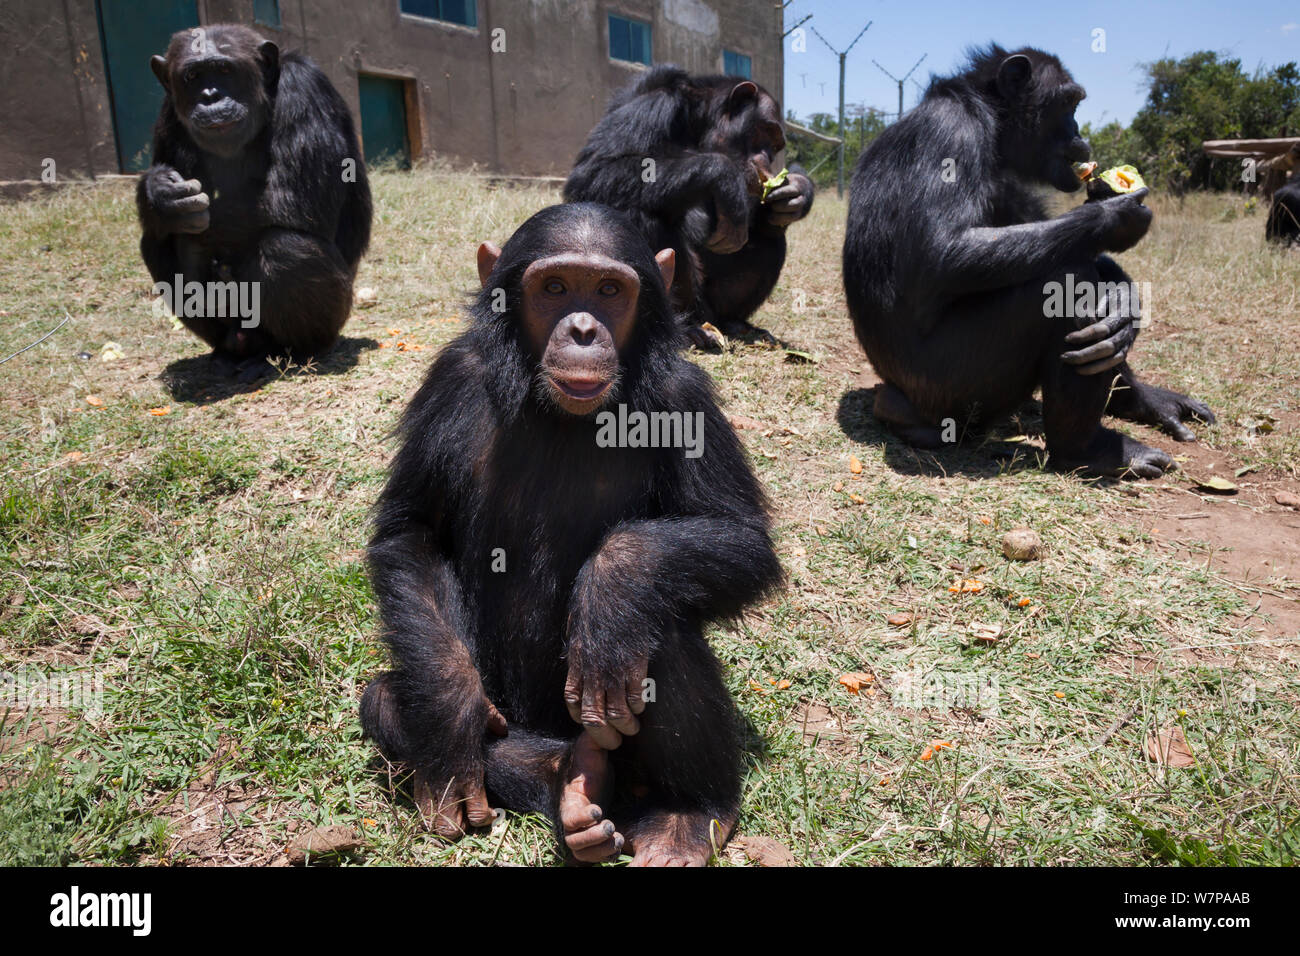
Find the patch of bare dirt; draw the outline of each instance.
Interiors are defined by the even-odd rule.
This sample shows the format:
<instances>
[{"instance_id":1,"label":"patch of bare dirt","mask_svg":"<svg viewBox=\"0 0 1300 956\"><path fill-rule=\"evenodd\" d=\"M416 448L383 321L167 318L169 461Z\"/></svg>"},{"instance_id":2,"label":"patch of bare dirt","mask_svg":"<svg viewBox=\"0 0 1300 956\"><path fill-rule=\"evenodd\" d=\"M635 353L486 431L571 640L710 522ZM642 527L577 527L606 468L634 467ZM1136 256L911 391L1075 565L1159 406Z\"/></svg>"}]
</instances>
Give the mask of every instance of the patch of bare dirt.
<instances>
[{"instance_id":1,"label":"patch of bare dirt","mask_svg":"<svg viewBox=\"0 0 1300 956\"><path fill-rule=\"evenodd\" d=\"M220 780L223 771L237 763L240 754L229 738L222 736L214 753L187 788L171 797L156 813L169 821L168 843L158 862L202 866L251 866L272 864L284 856L285 844L271 842L274 824L284 816L282 808L271 800L266 789L249 786L237 777Z\"/></svg>"},{"instance_id":2,"label":"patch of bare dirt","mask_svg":"<svg viewBox=\"0 0 1300 956\"><path fill-rule=\"evenodd\" d=\"M1178 444L1166 440L1159 444L1180 459L1178 472L1159 485L1135 486L1136 494L1150 503L1149 515L1158 547L1181 561L1200 564L1243 586L1252 604L1258 602L1259 614L1272 618L1271 624L1255 617L1252 621L1273 636L1300 636L1300 510L1278 502L1300 496L1300 482L1274 472L1251 472L1237 477L1234 473L1242 463L1225 452L1197 443ZM1216 476L1236 484L1236 493L1214 493L1183 483L1183 476L1203 481Z\"/></svg>"}]
</instances>

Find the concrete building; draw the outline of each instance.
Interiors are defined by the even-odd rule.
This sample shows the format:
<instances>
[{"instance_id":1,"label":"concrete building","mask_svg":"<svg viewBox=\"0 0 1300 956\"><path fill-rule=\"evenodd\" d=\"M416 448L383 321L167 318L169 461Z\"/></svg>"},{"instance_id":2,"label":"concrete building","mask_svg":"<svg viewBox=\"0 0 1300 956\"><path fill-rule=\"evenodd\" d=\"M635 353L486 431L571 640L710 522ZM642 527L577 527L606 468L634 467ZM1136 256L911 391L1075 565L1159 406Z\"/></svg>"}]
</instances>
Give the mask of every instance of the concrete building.
<instances>
[{"instance_id":1,"label":"concrete building","mask_svg":"<svg viewBox=\"0 0 1300 956\"><path fill-rule=\"evenodd\" d=\"M147 63L176 29L232 21L250 25L285 49L305 52L328 74L357 117L368 162L387 155L402 163L434 155L508 174L564 175L612 92L635 78L650 63L676 63L693 72L745 72L780 100L783 74L781 5L770 0L58 0L6 0L0 10L0 180L38 180L53 162L59 180L135 171L148 164L150 132L163 94Z\"/></svg>"}]
</instances>

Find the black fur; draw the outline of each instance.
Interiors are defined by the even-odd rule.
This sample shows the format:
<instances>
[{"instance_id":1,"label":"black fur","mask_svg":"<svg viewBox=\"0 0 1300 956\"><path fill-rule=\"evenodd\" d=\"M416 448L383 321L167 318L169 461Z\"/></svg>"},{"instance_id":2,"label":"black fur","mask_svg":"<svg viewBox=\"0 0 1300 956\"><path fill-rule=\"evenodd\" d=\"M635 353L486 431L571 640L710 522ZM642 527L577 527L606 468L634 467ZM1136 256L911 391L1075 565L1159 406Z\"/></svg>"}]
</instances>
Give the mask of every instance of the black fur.
<instances>
[{"instance_id":1,"label":"black fur","mask_svg":"<svg viewBox=\"0 0 1300 956\"><path fill-rule=\"evenodd\" d=\"M556 814L564 760L580 727L571 720L564 702L567 650L581 640L584 664L607 669L648 653L658 698L644 711L640 732L611 753L615 783L614 819L631 808L694 807L718 816L739 802L739 754L731 704L702 631L707 622L735 614L781 580L781 571L770 540L764 499L733 430L716 404L709 376L677 353L678 333L651 250L627 218L603 206L573 204L546 208L525 222L506 244L488 283L471 308L471 327L442 351L402 419L402 443L381 499L368 557L394 669L368 688L362 712L363 727L385 753L438 781L484 774L492 797L507 808ZM595 250L634 267L642 283L636 331L621 357L621 377L607 408L705 413L704 455L688 460L680 449L600 448L595 416L571 416L540 398L534 382L538 366L520 334L520 278L536 258L574 250ZM505 739L486 734L486 695L510 724ZM492 312L492 289L507 290L507 311ZM491 570L497 548L504 551L506 571ZM649 786L649 796L633 797L637 784Z\"/></svg>"},{"instance_id":2,"label":"black fur","mask_svg":"<svg viewBox=\"0 0 1300 956\"><path fill-rule=\"evenodd\" d=\"M1193 415L1213 422L1208 408L1184 396L1143 385L1122 360L1113 370L1084 374L1062 354L1085 346L1067 344L1065 336L1097 321L1098 317L1047 318L1044 307L1046 284L1072 274L1076 283L1128 283L1128 276L1103 252L1127 249L1144 235L1151 214L1132 196L1090 202L1050 220L1034 187L1080 188L1069 163L1088 158L1072 112L1082 92L1055 57L1030 48L1011 53L996 46L974 52L967 71L933 80L921 104L878 137L858 161L853 178L843 260L845 290L857 337L892 395L901 395L911 410L900 416L883 414L880 392L876 409L907 441L936 445L941 421L986 421L1012 409L1042 387L1047 444L1055 465L1098 473L1156 475L1172 464L1169 457L1099 425L1114 383L1110 412L1166 428L1182 441L1194 437L1181 423ZM1136 336L1137 310L1112 300L1109 337L1115 356L1123 358Z\"/></svg>"},{"instance_id":3,"label":"black fur","mask_svg":"<svg viewBox=\"0 0 1300 956\"><path fill-rule=\"evenodd\" d=\"M142 229L141 252L154 280L171 283L178 272L188 282L232 281L261 283L260 326L242 331L238 321L214 316L180 316L187 326L218 352L238 358L285 351L304 356L323 353L334 343L350 312L354 274L371 235L372 201L353 121L346 104L317 65L297 53L283 54L246 27L218 25L203 28L206 43L226 56L231 65L230 110L237 111L236 100L249 112L246 141L231 155L199 146L173 85L194 57L194 30L174 35L163 67L160 59L154 66L167 90L154 131L152 166L140 179L136 197ZM210 202L208 225L201 231L177 231L168 215L169 175L173 169L184 180L197 180ZM355 182L344 182L343 160L355 160Z\"/></svg>"},{"instance_id":4,"label":"black fur","mask_svg":"<svg viewBox=\"0 0 1300 956\"><path fill-rule=\"evenodd\" d=\"M1297 180L1279 188L1274 194L1266 225L1266 239L1286 244L1300 243L1300 174L1297 174Z\"/></svg>"},{"instance_id":5,"label":"black fur","mask_svg":"<svg viewBox=\"0 0 1300 956\"><path fill-rule=\"evenodd\" d=\"M593 201L627 211L653 249L674 248L678 260L672 300L688 330L707 320L730 334L740 333L774 288L786 258L786 226L809 213L814 189L797 164L791 167L803 196L799 210L783 216L747 189L745 137L755 120L755 111L728 111L728 94L745 78L730 76L693 76L672 65L660 65L614 95L604 116L593 128L563 189L566 201ZM720 216L747 224L748 240L739 251L722 254L705 248ZM655 181L643 181L644 160L655 160ZM760 88L760 97L766 97L779 122L779 106Z\"/></svg>"}]
</instances>

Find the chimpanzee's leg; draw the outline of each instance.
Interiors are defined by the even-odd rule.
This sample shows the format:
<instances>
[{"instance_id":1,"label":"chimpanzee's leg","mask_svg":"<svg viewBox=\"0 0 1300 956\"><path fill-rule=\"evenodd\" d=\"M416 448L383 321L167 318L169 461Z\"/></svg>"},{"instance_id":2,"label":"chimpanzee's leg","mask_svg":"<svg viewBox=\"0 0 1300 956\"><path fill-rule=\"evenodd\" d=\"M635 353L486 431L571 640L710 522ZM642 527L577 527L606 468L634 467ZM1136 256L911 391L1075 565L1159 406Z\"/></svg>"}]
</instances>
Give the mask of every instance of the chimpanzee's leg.
<instances>
[{"instance_id":1,"label":"chimpanzee's leg","mask_svg":"<svg viewBox=\"0 0 1300 956\"><path fill-rule=\"evenodd\" d=\"M1167 455L1100 425L1116 374L1113 370L1085 376L1061 359L1061 354L1079 348L1065 342L1065 336L1096 321L1095 315L1075 314L1077 301L1067 301L1068 290L1100 285L1102 274L1096 263L1085 263L1033 282L950 304L931 330L907 329L890 342L872 342L871 359L886 385L877 395L876 413L905 439L914 433L924 440L947 418L960 425L973 420L986 421L1012 409L1038 385L1042 387L1046 440L1055 467L1091 474L1158 476L1173 463ZM1054 307L1049 289L1057 289Z\"/></svg>"},{"instance_id":2,"label":"chimpanzee's leg","mask_svg":"<svg viewBox=\"0 0 1300 956\"><path fill-rule=\"evenodd\" d=\"M741 796L741 754L734 707L721 676L720 666L698 629L681 627L662 641L650 663L645 710L639 715L640 731L610 753L617 791L612 814L629 840L636 866L691 866L707 864L715 846L723 845L735 824Z\"/></svg>"},{"instance_id":3,"label":"chimpanzee's leg","mask_svg":"<svg viewBox=\"0 0 1300 956\"><path fill-rule=\"evenodd\" d=\"M1117 367L1118 379L1115 383L1106 409L1108 413L1128 420L1161 428L1179 441L1195 441L1195 434L1182 423L1196 418L1209 424L1214 424L1215 416L1205 404L1177 392L1140 382L1126 361ZM1129 291L1132 300L1133 285L1128 275L1109 257L1103 256L1097 260L1098 275L1103 283L1113 283ZM1141 301L1130 301L1135 314L1142 305Z\"/></svg>"},{"instance_id":4,"label":"chimpanzee's leg","mask_svg":"<svg viewBox=\"0 0 1300 956\"><path fill-rule=\"evenodd\" d=\"M488 744L485 777L490 799L507 810L543 814L552 820L559 843L579 862L597 862L617 855L626 840L615 824L617 819L605 811L614 786L608 752L599 748L585 731L567 739L548 737L511 726L506 736Z\"/></svg>"},{"instance_id":5,"label":"chimpanzee's leg","mask_svg":"<svg viewBox=\"0 0 1300 956\"><path fill-rule=\"evenodd\" d=\"M175 235L158 238L146 235L141 240L141 253L154 281L174 285L177 274L181 276L182 289L173 291L173 302L184 304L184 285L193 282L204 284L216 278L210 255L200 242L187 236ZM229 332L232 320L228 318L183 314L187 311L181 307L182 314L177 316L186 327L219 353Z\"/></svg>"},{"instance_id":6,"label":"chimpanzee's leg","mask_svg":"<svg viewBox=\"0 0 1300 956\"><path fill-rule=\"evenodd\" d=\"M1051 323L1052 333L1041 357L1043 409L1046 440L1053 467L1067 471L1079 470L1088 475L1158 477L1174 465L1167 454L1101 425L1100 421L1120 374L1112 370L1090 375L1080 374L1076 367L1063 362L1060 355L1075 348L1065 342L1065 336L1092 323L1097 316L1077 315L1071 318L1045 320ZM1081 288L1089 282L1099 291L1102 282L1118 282L1123 273L1107 257L1072 270L1074 287ZM1107 299L1109 309L1133 309L1136 304L1095 292L1097 302Z\"/></svg>"},{"instance_id":7,"label":"chimpanzee's leg","mask_svg":"<svg viewBox=\"0 0 1300 956\"><path fill-rule=\"evenodd\" d=\"M728 255L718 255L704 250L701 254L701 265L704 276L701 297L715 324L727 335L738 336L751 330L750 319L769 297L779 278L786 255L785 230L774 227L757 226L750 234L749 242L738 252Z\"/></svg>"},{"instance_id":8,"label":"chimpanzee's leg","mask_svg":"<svg viewBox=\"0 0 1300 956\"><path fill-rule=\"evenodd\" d=\"M261 235L256 253L236 274L238 280L259 282L259 312L256 326L240 332L249 338L248 355L259 346L267 350L277 347L299 359L322 355L333 345L350 312L352 291L352 272L338 250L331 242L301 232L272 228Z\"/></svg>"}]
</instances>

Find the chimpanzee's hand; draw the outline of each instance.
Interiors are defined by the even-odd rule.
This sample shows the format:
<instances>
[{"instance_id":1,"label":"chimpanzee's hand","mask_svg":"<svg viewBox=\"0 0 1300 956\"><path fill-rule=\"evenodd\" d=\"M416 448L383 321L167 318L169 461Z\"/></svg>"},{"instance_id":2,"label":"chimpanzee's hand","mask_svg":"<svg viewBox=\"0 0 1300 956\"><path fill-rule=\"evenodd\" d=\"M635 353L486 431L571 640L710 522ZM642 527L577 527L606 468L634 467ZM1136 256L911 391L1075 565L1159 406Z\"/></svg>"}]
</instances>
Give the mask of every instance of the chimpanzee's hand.
<instances>
[{"instance_id":1,"label":"chimpanzee's hand","mask_svg":"<svg viewBox=\"0 0 1300 956\"><path fill-rule=\"evenodd\" d=\"M1110 370L1124 361L1136 337L1136 303L1125 302L1127 291L1119 288L1117 283L1110 283L1106 298L1099 303L1097 321L1066 336L1066 344L1078 347L1075 351L1064 352L1061 357L1066 364L1076 366L1075 371L1082 375L1092 375Z\"/></svg>"},{"instance_id":2,"label":"chimpanzee's hand","mask_svg":"<svg viewBox=\"0 0 1300 956\"><path fill-rule=\"evenodd\" d=\"M423 818L439 836L454 839L464 834L467 826L484 826L492 822L495 814L487 799L481 758L476 758L482 747L481 732L474 721L478 737L452 746L458 748L459 752L476 756L464 761L460 767L444 777L417 768L414 777L414 798ZM496 736L504 736L507 731L506 721L494 705L484 697L486 730Z\"/></svg>"},{"instance_id":3,"label":"chimpanzee's hand","mask_svg":"<svg viewBox=\"0 0 1300 956\"><path fill-rule=\"evenodd\" d=\"M715 230L706 243L706 248L716 254L727 255L739 252L748 243L748 226L747 217L735 220L726 217L719 209Z\"/></svg>"},{"instance_id":4,"label":"chimpanzee's hand","mask_svg":"<svg viewBox=\"0 0 1300 956\"><path fill-rule=\"evenodd\" d=\"M584 726L592 739L603 749L612 750L621 745L622 735L635 735L640 727L636 716L644 711L643 684L648 672L648 659L641 659L625 667L602 667L599 663L584 656L580 647L574 642L570 647L570 659L564 694L566 705L572 718Z\"/></svg>"},{"instance_id":5,"label":"chimpanzee's hand","mask_svg":"<svg viewBox=\"0 0 1300 956\"><path fill-rule=\"evenodd\" d=\"M1106 216L1101 241L1103 251L1121 252L1133 247L1148 231L1152 218L1152 211L1140 202L1149 191L1144 187L1133 192L1103 200L1095 205L1104 210Z\"/></svg>"},{"instance_id":6,"label":"chimpanzee's hand","mask_svg":"<svg viewBox=\"0 0 1300 956\"><path fill-rule=\"evenodd\" d=\"M185 180L177 170L165 164L159 164L151 167L145 174L145 196L165 233L202 233L209 228L209 199L198 180Z\"/></svg>"},{"instance_id":7,"label":"chimpanzee's hand","mask_svg":"<svg viewBox=\"0 0 1300 956\"><path fill-rule=\"evenodd\" d=\"M797 173L789 173L786 183L771 192L765 204L768 221L777 226L784 227L806 216L811 209L814 192L813 184L807 176Z\"/></svg>"},{"instance_id":8,"label":"chimpanzee's hand","mask_svg":"<svg viewBox=\"0 0 1300 956\"><path fill-rule=\"evenodd\" d=\"M705 244L707 249L715 254L728 255L740 251L748 241L751 193L756 194L758 180L750 164L739 165L729 161L716 164L712 187L712 196L716 222L714 231Z\"/></svg>"}]
</instances>

